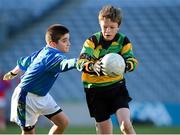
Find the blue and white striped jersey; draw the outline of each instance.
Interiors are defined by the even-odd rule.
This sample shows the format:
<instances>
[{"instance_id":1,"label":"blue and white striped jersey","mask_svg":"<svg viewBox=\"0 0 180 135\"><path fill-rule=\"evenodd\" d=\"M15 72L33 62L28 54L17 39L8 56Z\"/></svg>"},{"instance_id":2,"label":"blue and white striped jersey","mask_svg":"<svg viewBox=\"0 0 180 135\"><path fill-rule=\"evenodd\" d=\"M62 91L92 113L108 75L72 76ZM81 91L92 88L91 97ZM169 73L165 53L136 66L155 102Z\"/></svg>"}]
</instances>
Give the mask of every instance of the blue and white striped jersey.
<instances>
[{"instance_id":1,"label":"blue and white striped jersey","mask_svg":"<svg viewBox=\"0 0 180 135\"><path fill-rule=\"evenodd\" d=\"M61 52L55 48L47 47L47 46L29 56L20 58L17 63L21 70L24 70L25 72L21 79L19 86L20 87L24 90L40 96L44 96L47 94L57 78L60 72L62 72L75 68L76 63L76 59L75 58L71 59L67 59L64 54L65 53Z\"/></svg>"}]
</instances>

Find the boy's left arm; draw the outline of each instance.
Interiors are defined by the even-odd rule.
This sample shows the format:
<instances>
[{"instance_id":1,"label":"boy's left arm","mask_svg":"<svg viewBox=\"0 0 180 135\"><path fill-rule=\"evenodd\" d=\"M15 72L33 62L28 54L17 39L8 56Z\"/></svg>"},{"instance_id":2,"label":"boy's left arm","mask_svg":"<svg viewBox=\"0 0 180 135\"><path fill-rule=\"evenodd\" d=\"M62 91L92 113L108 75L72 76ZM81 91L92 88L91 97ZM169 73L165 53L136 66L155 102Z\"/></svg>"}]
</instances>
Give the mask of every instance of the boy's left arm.
<instances>
[{"instance_id":1,"label":"boy's left arm","mask_svg":"<svg viewBox=\"0 0 180 135\"><path fill-rule=\"evenodd\" d=\"M60 63L60 68L61 72L64 72L70 70L74 68L76 68L76 64L77 60L76 58L71 58L73 59L63 59Z\"/></svg>"},{"instance_id":2,"label":"boy's left arm","mask_svg":"<svg viewBox=\"0 0 180 135\"><path fill-rule=\"evenodd\" d=\"M125 37L123 45L123 48L122 48L120 53L123 57L125 61L126 65L125 70L125 72L130 72L135 70L137 66L138 62L135 57L133 53L132 45L128 38L126 37Z\"/></svg>"}]
</instances>

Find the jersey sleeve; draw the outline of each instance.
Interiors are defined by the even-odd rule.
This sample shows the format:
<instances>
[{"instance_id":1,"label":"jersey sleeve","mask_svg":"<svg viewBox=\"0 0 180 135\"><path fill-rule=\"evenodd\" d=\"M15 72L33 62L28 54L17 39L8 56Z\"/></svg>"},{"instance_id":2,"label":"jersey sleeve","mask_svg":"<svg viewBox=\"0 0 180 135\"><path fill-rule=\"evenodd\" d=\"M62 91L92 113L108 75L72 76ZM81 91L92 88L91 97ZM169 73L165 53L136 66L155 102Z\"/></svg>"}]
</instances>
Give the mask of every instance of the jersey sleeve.
<instances>
[{"instance_id":1,"label":"jersey sleeve","mask_svg":"<svg viewBox=\"0 0 180 135\"><path fill-rule=\"evenodd\" d=\"M56 56L52 56L48 58L46 64L47 62L47 67L49 71L58 73L59 72L64 72L70 70L74 68L76 68L76 63L77 59L75 58L69 59L66 57L62 55L57 54Z\"/></svg>"},{"instance_id":2,"label":"jersey sleeve","mask_svg":"<svg viewBox=\"0 0 180 135\"><path fill-rule=\"evenodd\" d=\"M120 53L121 53L121 54L125 60L126 66L126 72L130 72L136 69L138 62L135 57L133 51L132 44L128 38L126 36L123 43L123 46Z\"/></svg>"},{"instance_id":3,"label":"jersey sleeve","mask_svg":"<svg viewBox=\"0 0 180 135\"><path fill-rule=\"evenodd\" d=\"M29 66L39 53L41 50L40 50L38 51L37 51L31 54L30 56L22 57L21 58L17 60L17 64L21 70L26 71Z\"/></svg>"},{"instance_id":4,"label":"jersey sleeve","mask_svg":"<svg viewBox=\"0 0 180 135\"><path fill-rule=\"evenodd\" d=\"M60 68L61 72L64 72L72 69L76 67L76 63L77 59L75 58L71 58L73 59L65 59L60 62Z\"/></svg>"},{"instance_id":5,"label":"jersey sleeve","mask_svg":"<svg viewBox=\"0 0 180 135\"><path fill-rule=\"evenodd\" d=\"M93 72L89 69L89 65L93 63L93 54L95 46L95 42L94 44L95 40L94 42L95 38L94 37L90 37L92 38L89 38L84 42L79 58L77 62L77 69L80 71L89 72Z\"/></svg>"}]
</instances>

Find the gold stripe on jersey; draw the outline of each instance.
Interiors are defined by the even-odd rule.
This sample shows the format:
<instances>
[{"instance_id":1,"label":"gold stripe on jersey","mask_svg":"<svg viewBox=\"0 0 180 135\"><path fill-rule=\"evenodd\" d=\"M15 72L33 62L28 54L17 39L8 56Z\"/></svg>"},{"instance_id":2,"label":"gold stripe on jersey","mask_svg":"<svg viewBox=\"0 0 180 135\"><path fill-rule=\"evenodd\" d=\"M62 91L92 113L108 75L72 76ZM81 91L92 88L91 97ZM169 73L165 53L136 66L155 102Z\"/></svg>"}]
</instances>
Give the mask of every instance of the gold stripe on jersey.
<instances>
[{"instance_id":1,"label":"gold stripe on jersey","mask_svg":"<svg viewBox=\"0 0 180 135\"><path fill-rule=\"evenodd\" d=\"M95 48L97 49L94 49L93 55L97 58L99 57L100 51L102 48L102 47L103 46L99 45Z\"/></svg>"},{"instance_id":2,"label":"gold stripe on jersey","mask_svg":"<svg viewBox=\"0 0 180 135\"><path fill-rule=\"evenodd\" d=\"M87 39L84 44L85 47L90 47L88 48L94 49L95 47L95 45L91 40Z\"/></svg>"},{"instance_id":3,"label":"gold stripe on jersey","mask_svg":"<svg viewBox=\"0 0 180 135\"><path fill-rule=\"evenodd\" d=\"M138 61L134 58L129 58L126 60L130 61L134 61L132 62L138 63Z\"/></svg>"},{"instance_id":4,"label":"gold stripe on jersey","mask_svg":"<svg viewBox=\"0 0 180 135\"><path fill-rule=\"evenodd\" d=\"M112 44L110 45L115 46L119 46L119 43L117 42L112 42Z\"/></svg>"},{"instance_id":5,"label":"gold stripe on jersey","mask_svg":"<svg viewBox=\"0 0 180 135\"><path fill-rule=\"evenodd\" d=\"M124 78L123 75L113 77L107 76L101 76L93 75L83 72L82 75L82 80L83 82L94 83L107 83L115 81L122 80Z\"/></svg>"},{"instance_id":6,"label":"gold stripe on jersey","mask_svg":"<svg viewBox=\"0 0 180 135\"><path fill-rule=\"evenodd\" d=\"M121 53L122 54L124 54L129 51L132 50L132 45L133 44L129 43L127 44L122 48Z\"/></svg>"}]
</instances>

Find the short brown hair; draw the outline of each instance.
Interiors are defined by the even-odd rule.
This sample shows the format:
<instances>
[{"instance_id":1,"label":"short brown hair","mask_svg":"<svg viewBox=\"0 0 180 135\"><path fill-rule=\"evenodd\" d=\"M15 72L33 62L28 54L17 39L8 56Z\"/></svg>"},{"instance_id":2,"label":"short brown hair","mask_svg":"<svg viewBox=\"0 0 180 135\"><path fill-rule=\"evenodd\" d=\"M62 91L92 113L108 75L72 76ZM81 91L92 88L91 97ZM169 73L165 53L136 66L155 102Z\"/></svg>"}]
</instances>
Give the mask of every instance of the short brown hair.
<instances>
[{"instance_id":1,"label":"short brown hair","mask_svg":"<svg viewBox=\"0 0 180 135\"><path fill-rule=\"evenodd\" d=\"M121 24L122 16L122 12L120 8L116 8L111 5L107 5L105 6L101 9L99 13L99 17L98 17L100 22L100 20L103 20L103 18L108 18L109 19L113 22L117 22L119 26Z\"/></svg>"},{"instance_id":2,"label":"short brown hair","mask_svg":"<svg viewBox=\"0 0 180 135\"><path fill-rule=\"evenodd\" d=\"M62 36L67 33L69 33L69 30L64 26L60 24L54 24L50 26L49 26L45 35L45 39L47 44L51 42L56 42L56 44L61 37Z\"/></svg>"}]
</instances>

